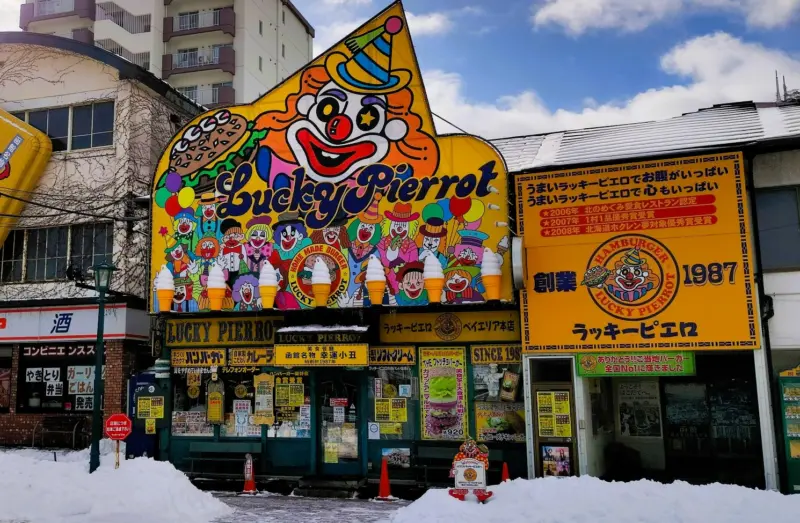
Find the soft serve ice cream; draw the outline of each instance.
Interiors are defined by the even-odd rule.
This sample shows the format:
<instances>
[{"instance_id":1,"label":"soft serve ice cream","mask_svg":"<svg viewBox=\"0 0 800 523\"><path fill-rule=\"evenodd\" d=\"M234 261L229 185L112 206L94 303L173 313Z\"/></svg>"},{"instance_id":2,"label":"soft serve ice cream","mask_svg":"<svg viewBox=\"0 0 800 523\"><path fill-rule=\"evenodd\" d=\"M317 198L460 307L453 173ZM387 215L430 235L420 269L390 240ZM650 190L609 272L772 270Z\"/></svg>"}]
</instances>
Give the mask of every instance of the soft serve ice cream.
<instances>
[{"instance_id":1,"label":"soft serve ice cream","mask_svg":"<svg viewBox=\"0 0 800 523\"><path fill-rule=\"evenodd\" d=\"M274 300L277 293L278 281L276 271L269 261L266 261L262 267L259 276L259 289L262 302L262 308L272 308L274 305Z\"/></svg>"},{"instance_id":2,"label":"soft serve ice cream","mask_svg":"<svg viewBox=\"0 0 800 523\"><path fill-rule=\"evenodd\" d=\"M500 300L500 285L501 275L500 260L499 256L491 251L487 247L484 251L481 267L481 275L484 287L486 290L486 300Z\"/></svg>"},{"instance_id":3,"label":"soft serve ice cream","mask_svg":"<svg viewBox=\"0 0 800 523\"><path fill-rule=\"evenodd\" d=\"M312 273L312 288L316 304L316 306L326 307L330 293L331 281L330 271L326 263L321 258L317 258L313 266Z\"/></svg>"},{"instance_id":4,"label":"soft serve ice cream","mask_svg":"<svg viewBox=\"0 0 800 523\"><path fill-rule=\"evenodd\" d=\"M167 312L171 310L173 298L175 293L175 288L173 275L165 265L162 265L161 270L157 273L155 281L156 293L159 309L162 312Z\"/></svg>"},{"instance_id":5,"label":"soft serve ice cream","mask_svg":"<svg viewBox=\"0 0 800 523\"><path fill-rule=\"evenodd\" d=\"M207 282L207 291L211 310L218 311L222 309L222 303L225 296L227 287L224 271L218 264L214 264L210 269Z\"/></svg>"},{"instance_id":6,"label":"soft serve ice cream","mask_svg":"<svg viewBox=\"0 0 800 523\"><path fill-rule=\"evenodd\" d=\"M433 256L429 256L425 258L423 276L425 288L428 293L429 302L438 304L441 300L442 289L444 285L444 274L439 260Z\"/></svg>"},{"instance_id":7,"label":"soft serve ice cream","mask_svg":"<svg viewBox=\"0 0 800 523\"><path fill-rule=\"evenodd\" d=\"M369 259L365 278L370 300L373 305L377 305L382 303L385 290L386 279L386 275L382 264L376 256L372 255Z\"/></svg>"}]
</instances>

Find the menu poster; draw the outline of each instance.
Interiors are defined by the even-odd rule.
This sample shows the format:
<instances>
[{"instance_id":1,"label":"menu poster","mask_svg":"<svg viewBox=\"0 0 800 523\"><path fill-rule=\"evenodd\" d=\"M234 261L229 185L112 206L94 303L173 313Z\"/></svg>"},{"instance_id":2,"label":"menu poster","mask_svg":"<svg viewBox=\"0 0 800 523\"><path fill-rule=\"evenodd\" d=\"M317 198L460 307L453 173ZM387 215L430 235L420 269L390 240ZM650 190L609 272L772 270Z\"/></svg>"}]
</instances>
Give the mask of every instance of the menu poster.
<instances>
[{"instance_id":1,"label":"menu poster","mask_svg":"<svg viewBox=\"0 0 800 523\"><path fill-rule=\"evenodd\" d=\"M620 436L633 437L662 437L660 397L658 382L654 380L641 380L639 381L624 381L617 383L617 393L619 432Z\"/></svg>"},{"instance_id":2,"label":"menu poster","mask_svg":"<svg viewBox=\"0 0 800 523\"><path fill-rule=\"evenodd\" d=\"M173 436L213 436L214 432L213 425L207 420L205 411L172 411L172 427L171 432Z\"/></svg>"},{"instance_id":3,"label":"menu poster","mask_svg":"<svg viewBox=\"0 0 800 523\"><path fill-rule=\"evenodd\" d=\"M539 391L536 393L537 413L537 417L538 433L539 437L555 437L555 422L553 410L553 392L548 392Z\"/></svg>"},{"instance_id":4,"label":"menu poster","mask_svg":"<svg viewBox=\"0 0 800 523\"><path fill-rule=\"evenodd\" d=\"M407 400L404 398L375 398L375 421L380 422L407 422Z\"/></svg>"},{"instance_id":5,"label":"menu poster","mask_svg":"<svg viewBox=\"0 0 800 523\"><path fill-rule=\"evenodd\" d=\"M516 400L520 374L507 370L503 372L501 386L500 397L501 401L512 402Z\"/></svg>"},{"instance_id":6,"label":"menu poster","mask_svg":"<svg viewBox=\"0 0 800 523\"><path fill-rule=\"evenodd\" d=\"M475 402L477 440L481 442L525 442L525 404L521 402L516 403L498 402Z\"/></svg>"},{"instance_id":7,"label":"menu poster","mask_svg":"<svg viewBox=\"0 0 800 523\"><path fill-rule=\"evenodd\" d=\"M262 425L271 425L275 423L273 396L275 378L273 374L267 373L264 373L254 376L255 402L255 409L254 413L255 419L255 424Z\"/></svg>"},{"instance_id":8,"label":"menu poster","mask_svg":"<svg viewBox=\"0 0 800 523\"><path fill-rule=\"evenodd\" d=\"M207 406L207 418L210 423L219 424L224 423L224 384L220 381L210 381L208 385Z\"/></svg>"},{"instance_id":9,"label":"menu poster","mask_svg":"<svg viewBox=\"0 0 800 523\"><path fill-rule=\"evenodd\" d=\"M421 413L422 439L431 440L453 440L462 441L468 433L467 396L467 381L465 373L466 363L466 352L464 347L452 347L438 348L420 347L419 352L421 383Z\"/></svg>"}]
</instances>

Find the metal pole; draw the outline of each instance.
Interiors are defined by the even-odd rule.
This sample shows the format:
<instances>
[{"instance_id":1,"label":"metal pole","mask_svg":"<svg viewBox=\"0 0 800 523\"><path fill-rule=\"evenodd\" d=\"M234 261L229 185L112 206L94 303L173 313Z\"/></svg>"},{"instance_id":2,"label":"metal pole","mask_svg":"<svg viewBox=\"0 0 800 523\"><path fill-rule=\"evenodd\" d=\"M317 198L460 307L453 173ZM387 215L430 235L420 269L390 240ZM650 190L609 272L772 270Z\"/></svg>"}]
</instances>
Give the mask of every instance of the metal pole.
<instances>
[{"instance_id":1,"label":"metal pole","mask_svg":"<svg viewBox=\"0 0 800 523\"><path fill-rule=\"evenodd\" d=\"M101 408L101 400L103 392L103 388L102 369L105 349L104 342L104 318L105 292L99 291L98 304L98 319L96 349L94 387L93 406L91 440L90 459L90 468L89 472L92 473L98 468L100 463L99 446L102 435L103 425L103 414Z\"/></svg>"}]
</instances>

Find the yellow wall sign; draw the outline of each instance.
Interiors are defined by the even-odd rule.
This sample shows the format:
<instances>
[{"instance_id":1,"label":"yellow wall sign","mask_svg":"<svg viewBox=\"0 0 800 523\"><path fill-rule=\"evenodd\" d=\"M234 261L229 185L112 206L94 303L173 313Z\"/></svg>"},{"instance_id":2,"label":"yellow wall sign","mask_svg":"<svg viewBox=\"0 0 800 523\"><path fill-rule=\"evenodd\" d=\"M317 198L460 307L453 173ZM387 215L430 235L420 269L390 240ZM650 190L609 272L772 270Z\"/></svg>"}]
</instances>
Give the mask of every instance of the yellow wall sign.
<instances>
[{"instance_id":1,"label":"yellow wall sign","mask_svg":"<svg viewBox=\"0 0 800 523\"><path fill-rule=\"evenodd\" d=\"M171 363L172 367L203 367L224 366L226 363L226 351L223 349L171 349Z\"/></svg>"},{"instance_id":2,"label":"yellow wall sign","mask_svg":"<svg viewBox=\"0 0 800 523\"><path fill-rule=\"evenodd\" d=\"M19 216L25 208L27 195L35 189L51 156L52 143L46 134L27 124L0 108L0 192L22 197L22 199L6 198L0 199L0 245L4 242L8 234L13 228Z\"/></svg>"},{"instance_id":3,"label":"yellow wall sign","mask_svg":"<svg viewBox=\"0 0 800 523\"><path fill-rule=\"evenodd\" d=\"M384 365L395 366L416 365L416 348L412 346L373 346L369 348L369 364L377 366Z\"/></svg>"},{"instance_id":4,"label":"yellow wall sign","mask_svg":"<svg viewBox=\"0 0 800 523\"><path fill-rule=\"evenodd\" d=\"M228 350L228 366L256 366L271 365L274 359L274 352L272 348L234 348Z\"/></svg>"},{"instance_id":5,"label":"yellow wall sign","mask_svg":"<svg viewBox=\"0 0 800 523\"><path fill-rule=\"evenodd\" d=\"M496 344L494 345L472 345L470 350L471 352L471 360L473 365L506 364L517 364L521 362L521 345L502 345Z\"/></svg>"},{"instance_id":6,"label":"yellow wall sign","mask_svg":"<svg viewBox=\"0 0 800 523\"><path fill-rule=\"evenodd\" d=\"M371 303L365 281L367 261L373 255L381 259L388 280L382 302L403 307L428 305L429 297L422 280L423 260L429 256L441 264L445 278L436 298L449 305L484 303L487 293L480 272L485 247L502 255L500 299L513 300L509 252L507 175L503 158L490 143L469 135L437 136L402 6L397 1L251 104L215 108L196 117L174 136L159 160L153 179L151 283L163 265L173 273L176 290L172 312L203 312L211 309L206 290L208 270L215 262L223 267L229 294L223 301L222 310L259 310L264 304L257 281L267 259L280 273L275 305L279 310L312 308L315 302L311 275L316 260L327 264L331 280L328 308L370 307Z\"/></svg>"},{"instance_id":7,"label":"yellow wall sign","mask_svg":"<svg viewBox=\"0 0 800 523\"><path fill-rule=\"evenodd\" d=\"M518 221L526 245L528 276L522 298L524 332L523 343L525 351L555 351L720 350L760 348L760 330L753 277L753 260L743 158L739 152L531 174L517 177Z\"/></svg>"},{"instance_id":8,"label":"yellow wall sign","mask_svg":"<svg viewBox=\"0 0 800 523\"><path fill-rule=\"evenodd\" d=\"M518 311L484 311L482 312L462 312L395 314L381 314L380 339L382 343L429 343L485 341L520 341L520 324Z\"/></svg>"},{"instance_id":9,"label":"yellow wall sign","mask_svg":"<svg viewBox=\"0 0 800 523\"><path fill-rule=\"evenodd\" d=\"M275 345L275 365L280 366L368 366L368 344L311 345Z\"/></svg>"},{"instance_id":10,"label":"yellow wall sign","mask_svg":"<svg viewBox=\"0 0 800 523\"><path fill-rule=\"evenodd\" d=\"M254 317L250 318L181 319L167 320L164 340L166 347L243 346L265 344L273 344L276 330L282 322L282 318L276 317Z\"/></svg>"}]
</instances>

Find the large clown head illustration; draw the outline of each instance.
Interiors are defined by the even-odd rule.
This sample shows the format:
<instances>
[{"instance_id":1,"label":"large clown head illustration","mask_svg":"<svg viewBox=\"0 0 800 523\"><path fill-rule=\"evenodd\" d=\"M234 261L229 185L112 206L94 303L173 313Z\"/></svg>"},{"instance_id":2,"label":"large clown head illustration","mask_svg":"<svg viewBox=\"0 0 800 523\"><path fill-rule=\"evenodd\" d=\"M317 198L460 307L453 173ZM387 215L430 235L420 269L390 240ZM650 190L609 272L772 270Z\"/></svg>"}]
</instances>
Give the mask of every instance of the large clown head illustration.
<instances>
[{"instance_id":1,"label":"large clown head illustration","mask_svg":"<svg viewBox=\"0 0 800 523\"><path fill-rule=\"evenodd\" d=\"M413 97L407 86L412 78L409 70L391 68L392 39L405 25L399 16L388 17L383 25L366 33L348 38L345 43L352 56L339 52L330 52L323 66L312 66L303 73L300 93L289 99L286 112L268 112L259 117L256 127L280 131L290 122L284 133L271 132L262 143L273 147L280 139L286 144L293 158L284 158L305 168L307 176L314 180L335 183L350 179L363 167L377 163L397 164L408 163L416 176L425 177L434 174L438 161L438 148L434 139L420 129L422 120L410 110Z\"/></svg>"}]
</instances>

